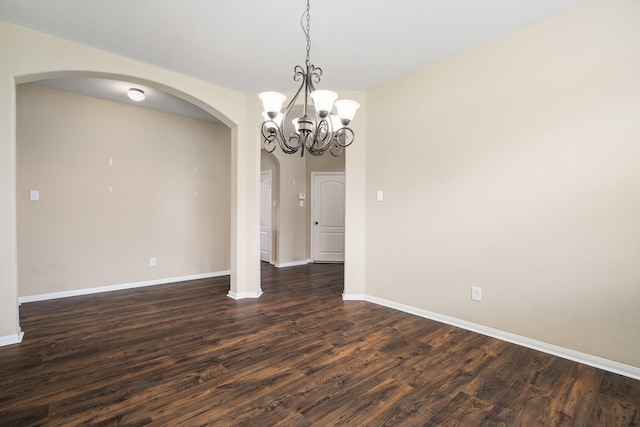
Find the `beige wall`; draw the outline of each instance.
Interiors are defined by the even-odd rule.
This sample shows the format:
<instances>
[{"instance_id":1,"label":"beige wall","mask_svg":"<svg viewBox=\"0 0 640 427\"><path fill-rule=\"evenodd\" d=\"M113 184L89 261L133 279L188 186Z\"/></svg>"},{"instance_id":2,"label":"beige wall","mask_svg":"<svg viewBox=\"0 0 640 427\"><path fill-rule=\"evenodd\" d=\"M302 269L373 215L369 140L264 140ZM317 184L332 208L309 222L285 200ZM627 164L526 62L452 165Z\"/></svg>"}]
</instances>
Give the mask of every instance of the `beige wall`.
<instances>
[{"instance_id":1,"label":"beige wall","mask_svg":"<svg viewBox=\"0 0 640 427\"><path fill-rule=\"evenodd\" d=\"M229 270L230 238L230 128L220 123L213 123L26 84L17 86L17 181L19 296L26 296L175 277L189 276ZM32 188L40 191L40 202L29 201L29 192ZM149 266L149 257L156 257L157 266Z\"/></svg>"},{"instance_id":2,"label":"beige wall","mask_svg":"<svg viewBox=\"0 0 640 427\"><path fill-rule=\"evenodd\" d=\"M640 125L640 2L633 0L597 0L571 10L371 90L368 94L366 293L373 295L640 368ZM470 286L482 287L483 302L470 301ZM375 190L384 190L384 202L375 202Z\"/></svg>"}]
</instances>

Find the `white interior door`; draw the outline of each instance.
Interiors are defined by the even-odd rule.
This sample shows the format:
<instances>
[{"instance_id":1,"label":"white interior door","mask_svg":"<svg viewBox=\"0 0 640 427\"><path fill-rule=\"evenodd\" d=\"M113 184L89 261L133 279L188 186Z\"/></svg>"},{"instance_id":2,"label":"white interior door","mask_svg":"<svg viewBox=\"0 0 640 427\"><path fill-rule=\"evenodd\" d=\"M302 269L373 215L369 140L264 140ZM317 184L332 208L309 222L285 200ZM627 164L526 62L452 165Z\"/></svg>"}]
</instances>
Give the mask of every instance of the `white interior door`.
<instances>
[{"instance_id":1,"label":"white interior door","mask_svg":"<svg viewBox=\"0 0 640 427\"><path fill-rule=\"evenodd\" d=\"M272 262L272 256L271 252L272 244L272 170L261 171L260 188L261 188L260 207L260 257L261 261Z\"/></svg>"},{"instance_id":2,"label":"white interior door","mask_svg":"<svg viewBox=\"0 0 640 427\"><path fill-rule=\"evenodd\" d=\"M331 173L316 172L312 174L312 257L315 262L344 262L344 231L345 227L344 214L345 176L343 172Z\"/></svg>"}]
</instances>

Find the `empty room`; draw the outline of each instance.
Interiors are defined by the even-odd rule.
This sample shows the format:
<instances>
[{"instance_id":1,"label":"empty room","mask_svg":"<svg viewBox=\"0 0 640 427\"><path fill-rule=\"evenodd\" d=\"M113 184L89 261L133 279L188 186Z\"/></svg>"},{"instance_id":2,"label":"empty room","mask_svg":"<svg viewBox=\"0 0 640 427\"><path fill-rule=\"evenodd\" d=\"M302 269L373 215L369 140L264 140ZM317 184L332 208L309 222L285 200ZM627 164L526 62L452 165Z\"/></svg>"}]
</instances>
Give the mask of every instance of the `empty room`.
<instances>
[{"instance_id":1,"label":"empty room","mask_svg":"<svg viewBox=\"0 0 640 427\"><path fill-rule=\"evenodd\" d=\"M0 425L287 425L631 426L640 424L640 19L640 2L635 0L343 1L89 1L2 0L0 14Z\"/></svg>"}]
</instances>

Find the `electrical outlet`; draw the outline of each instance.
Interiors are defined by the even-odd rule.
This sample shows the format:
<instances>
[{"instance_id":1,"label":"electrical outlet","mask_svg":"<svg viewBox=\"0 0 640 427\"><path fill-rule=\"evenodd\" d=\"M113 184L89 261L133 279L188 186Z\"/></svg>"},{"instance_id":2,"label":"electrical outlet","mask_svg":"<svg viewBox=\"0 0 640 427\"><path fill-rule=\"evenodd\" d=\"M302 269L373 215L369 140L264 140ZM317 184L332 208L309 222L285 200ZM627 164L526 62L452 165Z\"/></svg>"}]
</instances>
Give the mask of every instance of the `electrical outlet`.
<instances>
[{"instance_id":1,"label":"electrical outlet","mask_svg":"<svg viewBox=\"0 0 640 427\"><path fill-rule=\"evenodd\" d=\"M481 301L482 296L482 292L480 287L472 287L471 290L471 299L477 301Z\"/></svg>"},{"instance_id":2,"label":"electrical outlet","mask_svg":"<svg viewBox=\"0 0 640 427\"><path fill-rule=\"evenodd\" d=\"M149 260L149 265L152 266L156 266L157 262L155 257L151 257Z\"/></svg>"}]
</instances>

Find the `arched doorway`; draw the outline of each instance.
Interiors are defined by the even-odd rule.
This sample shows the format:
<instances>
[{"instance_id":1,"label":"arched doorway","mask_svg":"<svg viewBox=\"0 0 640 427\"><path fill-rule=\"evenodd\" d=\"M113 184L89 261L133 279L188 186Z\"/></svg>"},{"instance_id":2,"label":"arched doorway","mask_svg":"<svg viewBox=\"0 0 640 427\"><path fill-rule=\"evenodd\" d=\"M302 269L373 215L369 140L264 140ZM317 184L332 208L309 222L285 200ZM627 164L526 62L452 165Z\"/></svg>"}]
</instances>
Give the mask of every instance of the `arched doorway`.
<instances>
[{"instance_id":1,"label":"arched doorway","mask_svg":"<svg viewBox=\"0 0 640 427\"><path fill-rule=\"evenodd\" d=\"M259 279L259 262L257 255L257 218L258 213L256 200L259 150L246 143L249 138L246 111L246 97L205 82L195 80L146 65L129 61L87 47L71 46L63 40L49 40L43 44L37 43L38 34L25 36L22 29L14 28L12 36L23 39L32 48L7 52L6 62L13 64L11 70L20 70L20 74L10 76L0 88L2 103L0 110L0 151L4 160L0 170L3 184L0 188L0 194L7 202L0 211L0 228L3 234L11 237L0 243L1 287L0 346L20 342L22 338L22 332L19 326L16 221L15 131L16 127L15 86L19 84L60 76L104 76L110 78L122 78L143 84L152 85L189 101L217 116L231 129L232 154L231 205L231 271L229 297L238 298L255 298L261 294ZM47 71L65 69L75 64L78 69L94 68L101 61L106 69L120 70L119 73L90 71ZM51 52L63 52L72 47L76 50L72 58L62 55L52 55ZM154 81L138 77L129 77L143 74L154 75Z\"/></svg>"},{"instance_id":2,"label":"arched doorway","mask_svg":"<svg viewBox=\"0 0 640 427\"><path fill-rule=\"evenodd\" d=\"M105 79L74 78L50 81L45 85L22 84L17 86L17 172L19 297L23 302L230 274L230 252L231 130L222 123L149 109L144 105L130 105L58 90L58 86L79 86L92 95L89 84L123 97L132 83ZM35 188L41 193L41 201L28 201L20 195ZM144 85L148 98L160 98L163 94Z\"/></svg>"}]
</instances>

